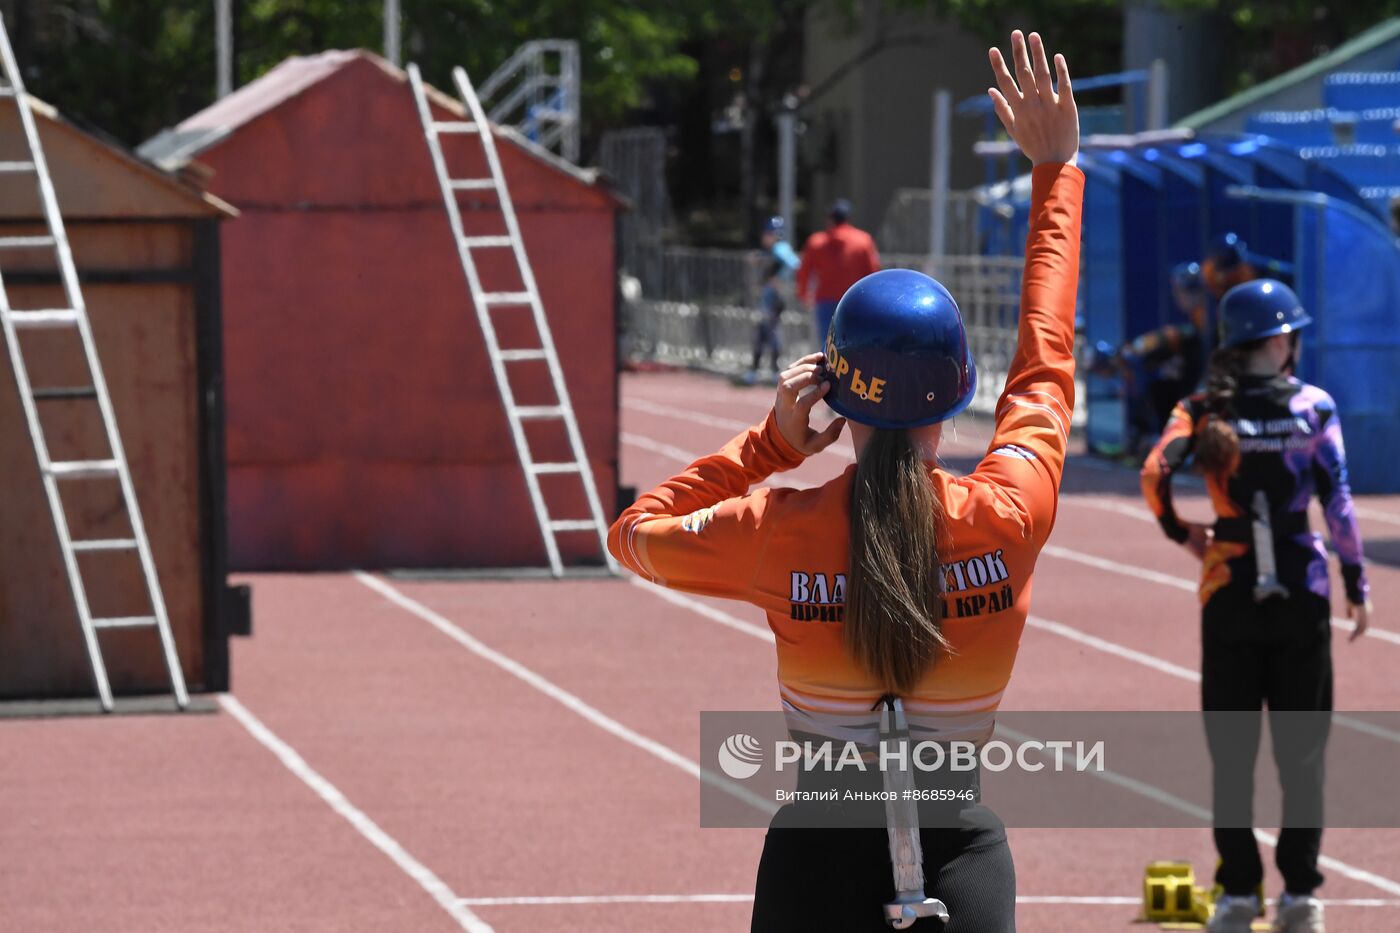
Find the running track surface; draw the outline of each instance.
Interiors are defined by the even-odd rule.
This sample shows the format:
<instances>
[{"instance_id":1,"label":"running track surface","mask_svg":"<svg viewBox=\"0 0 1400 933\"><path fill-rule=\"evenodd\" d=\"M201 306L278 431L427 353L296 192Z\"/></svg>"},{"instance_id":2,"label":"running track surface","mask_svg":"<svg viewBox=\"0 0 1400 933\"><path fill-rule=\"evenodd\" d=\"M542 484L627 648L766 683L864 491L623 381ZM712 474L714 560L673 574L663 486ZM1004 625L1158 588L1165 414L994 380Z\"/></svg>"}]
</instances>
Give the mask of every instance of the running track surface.
<instances>
[{"instance_id":1,"label":"running track surface","mask_svg":"<svg viewBox=\"0 0 1400 933\"><path fill-rule=\"evenodd\" d=\"M776 708L774 657L757 610L707 598L669 601L629 579L573 582L409 581L389 575L253 575L256 637L234 643L234 691L213 714L0 721L0 931L431 930L745 931L762 831L698 829L699 710ZM1199 658L1192 560L1163 539L1140 506L1133 473L1076 455L1068 469L1057 528L1039 565L1034 604L1004 709L1195 709ZM1132 930L1143 864L1153 858L1186 858L1204 875L1214 862L1206 832L1194 830L1011 830L1023 932ZM625 480L644 489L764 416L771 394L689 374L649 374L624 377L622 463ZM1360 499L1381 630L1355 646L1334 633L1340 709L1395 709L1400 629L1400 497ZM1337 830L1324 837L1330 929L1360 933L1400 930L1400 831ZM944 448L951 465L965 469L986 446L988 424L964 417ZM846 440L776 482L819 483L851 462ZM1183 510L1204 517L1204 501L1188 490ZM1281 889L1271 866L1267 889Z\"/></svg>"}]
</instances>

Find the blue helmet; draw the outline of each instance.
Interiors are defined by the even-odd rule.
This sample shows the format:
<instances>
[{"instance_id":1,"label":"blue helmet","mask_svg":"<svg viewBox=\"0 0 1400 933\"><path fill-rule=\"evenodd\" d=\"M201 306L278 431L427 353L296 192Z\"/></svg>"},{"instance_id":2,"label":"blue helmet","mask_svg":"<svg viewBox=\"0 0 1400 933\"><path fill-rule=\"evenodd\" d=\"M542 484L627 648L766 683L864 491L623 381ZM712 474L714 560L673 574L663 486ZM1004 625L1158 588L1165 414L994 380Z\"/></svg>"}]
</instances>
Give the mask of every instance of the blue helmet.
<instances>
[{"instance_id":1,"label":"blue helmet","mask_svg":"<svg viewBox=\"0 0 1400 933\"><path fill-rule=\"evenodd\" d=\"M961 315L955 300L941 284L921 272L891 268L866 276L854 284L839 301L827 336L825 379L833 384L825 399L831 409L855 422L883 429L911 428L939 422L960 413L971 401L976 387L976 373Z\"/></svg>"},{"instance_id":2,"label":"blue helmet","mask_svg":"<svg viewBox=\"0 0 1400 933\"><path fill-rule=\"evenodd\" d=\"M1192 293L1202 291L1204 287L1200 263L1195 262L1183 262L1173 267L1170 274L1170 281L1172 286L1186 292Z\"/></svg>"},{"instance_id":3,"label":"blue helmet","mask_svg":"<svg viewBox=\"0 0 1400 933\"><path fill-rule=\"evenodd\" d=\"M783 216L775 215L768 218L764 223L761 231L766 234L771 233L775 234L780 237L784 236L785 232L785 221Z\"/></svg>"},{"instance_id":4,"label":"blue helmet","mask_svg":"<svg viewBox=\"0 0 1400 933\"><path fill-rule=\"evenodd\" d=\"M1276 280L1266 278L1253 280L1233 287L1222 298L1220 306L1220 347L1227 348L1298 330L1314 322L1302 307L1297 295L1287 286Z\"/></svg>"},{"instance_id":5,"label":"blue helmet","mask_svg":"<svg viewBox=\"0 0 1400 933\"><path fill-rule=\"evenodd\" d=\"M1229 232L1213 237L1205 257L1219 270L1228 270L1246 261L1248 255L1247 250L1247 245L1236 233Z\"/></svg>"}]
</instances>

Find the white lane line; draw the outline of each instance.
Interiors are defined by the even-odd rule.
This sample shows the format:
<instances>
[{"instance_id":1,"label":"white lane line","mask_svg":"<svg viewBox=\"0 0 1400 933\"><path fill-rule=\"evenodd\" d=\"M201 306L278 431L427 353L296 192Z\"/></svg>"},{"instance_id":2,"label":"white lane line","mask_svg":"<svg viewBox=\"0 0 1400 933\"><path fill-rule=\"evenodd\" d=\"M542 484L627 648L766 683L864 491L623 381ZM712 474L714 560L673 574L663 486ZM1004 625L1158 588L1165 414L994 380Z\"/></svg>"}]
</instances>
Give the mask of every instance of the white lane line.
<instances>
[{"instance_id":1,"label":"white lane line","mask_svg":"<svg viewBox=\"0 0 1400 933\"><path fill-rule=\"evenodd\" d=\"M1198 589L1197 581L1084 553L1055 545L1047 544L1042 550L1042 554L1075 562L1098 569L1195 593ZM1400 633L1371 626L1364 637L1371 638L1391 644L1400 645ZM1348 633L1354 631L1355 623L1347 618L1333 617L1329 620L1333 627Z\"/></svg>"},{"instance_id":2,"label":"white lane line","mask_svg":"<svg viewBox=\"0 0 1400 933\"><path fill-rule=\"evenodd\" d=\"M626 432L619 432L619 439L622 443L652 452L687 465L693 463L703 455L692 453L647 437ZM814 485L783 474L775 474L784 478L776 482L766 481L759 485L779 485L797 489L812 489Z\"/></svg>"},{"instance_id":3,"label":"white lane line","mask_svg":"<svg viewBox=\"0 0 1400 933\"><path fill-rule=\"evenodd\" d=\"M465 898L460 902L473 906L525 906L651 904L730 903L750 903L755 899L753 894L661 894L657 895L593 895L571 896L536 896L473 898Z\"/></svg>"},{"instance_id":4,"label":"white lane line","mask_svg":"<svg viewBox=\"0 0 1400 933\"><path fill-rule=\"evenodd\" d=\"M671 445L656 441L650 438L627 432L620 432L619 440L623 443L649 451L686 464L694 463L698 456Z\"/></svg>"},{"instance_id":5,"label":"white lane line","mask_svg":"<svg viewBox=\"0 0 1400 933\"><path fill-rule=\"evenodd\" d=\"M1100 557L1057 545L1046 544L1040 553L1053 557L1072 561L1101 570L1127 576L1193 593L1199 589L1197 581ZM624 432L619 435L622 442L688 464L698 459L697 455L643 436ZM1400 645L1400 634L1373 626L1368 629L1367 636L1391 644ZM1345 618L1333 617L1331 621L1332 626L1349 634L1355 629L1355 623ZM788 477L781 484L800 489L813 488L811 484ZM1076 496L1061 496L1061 502L1076 502Z\"/></svg>"},{"instance_id":6,"label":"white lane line","mask_svg":"<svg viewBox=\"0 0 1400 933\"><path fill-rule=\"evenodd\" d=\"M1392 513L1369 507L1354 505L1353 506L1354 511L1357 516L1371 520L1389 524L1400 525L1400 515L1390 514Z\"/></svg>"},{"instance_id":7,"label":"white lane line","mask_svg":"<svg viewBox=\"0 0 1400 933\"><path fill-rule=\"evenodd\" d=\"M1045 630L1101 651L1194 683L1200 683L1199 672L1053 621L1031 615L1026 625ZM1099 557L1056 545L1046 544L1041 553L1053 557L1072 561L1104 571L1116 573L1194 593L1198 587L1196 581ZM770 631L760 628L700 602L633 577L635 583L650 589L663 599L701 614L715 621L773 643L774 639ZM1352 730L1390 741L1400 742L1400 733L1341 714L1334 714L1334 722ZM1371 627L1367 634L1382 641L1400 644L1400 634ZM1354 630L1355 624L1348 619L1332 618L1333 627L1349 632ZM687 463L698 459L693 455L671 448L675 452L667 455ZM642 436L624 435L626 443L638 441L665 447ZM810 484L788 479L789 484L801 488L810 488Z\"/></svg>"},{"instance_id":8,"label":"white lane line","mask_svg":"<svg viewBox=\"0 0 1400 933\"><path fill-rule=\"evenodd\" d=\"M645 399L625 398L621 405L642 412L676 418L737 433L747 429L751 424L735 419L725 418L686 408L652 402ZM1105 497L1066 494L1062 496L1062 501L1113 512L1138 520L1155 523L1156 519L1148 510L1131 506ZM1400 525L1400 515L1365 505L1353 505L1356 516L1383 523ZM1074 462L1101 472L1136 473L1135 469L1115 462L1099 460L1086 455ZM1198 477L1181 474L1174 479L1180 486L1200 490L1205 486ZM834 445L825 451L847 460L855 460L854 453L843 445ZM969 442L976 444L990 444L991 436L969 430ZM954 423L953 439L957 440L957 427Z\"/></svg>"},{"instance_id":9,"label":"white lane line","mask_svg":"<svg viewBox=\"0 0 1400 933\"><path fill-rule=\"evenodd\" d=\"M676 418L737 433L747 430L753 424L739 420L720 417L697 411L653 402L643 399L625 398L621 401L623 407L650 414Z\"/></svg>"},{"instance_id":10,"label":"white lane line","mask_svg":"<svg viewBox=\"0 0 1400 933\"><path fill-rule=\"evenodd\" d=\"M1119 514L1143 522L1157 525L1157 519L1149 510L1123 502L1111 497L1079 493L1067 493L1061 492L1060 502Z\"/></svg>"},{"instance_id":11,"label":"white lane line","mask_svg":"<svg viewBox=\"0 0 1400 933\"><path fill-rule=\"evenodd\" d=\"M406 851L399 843L345 797L343 793L315 770L289 745L274 733L231 694L220 694L218 702L251 736L275 755L288 770L309 787L329 806L390 859L428 894L465 930L475 933L492 933L493 928L476 915L436 874Z\"/></svg>"},{"instance_id":12,"label":"white lane line","mask_svg":"<svg viewBox=\"0 0 1400 933\"><path fill-rule=\"evenodd\" d=\"M1043 630L1094 649L1153 669L1173 677L1199 684L1201 674L1197 671L1099 637L1055 621L1032 615L1027 618L1027 626Z\"/></svg>"},{"instance_id":13,"label":"white lane line","mask_svg":"<svg viewBox=\"0 0 1400 933\"><path fill-rule=\"evenodd\" d=\"M1042 549L1042 554L1074 562L1097 569L1167 586L1193 593L1197 592L1198 586L1196 582L1188 579L1088 554L1053 544L1046 544Z\"/></svg>"},{"instance_id":14,"label":"white lane line","mask_svg":"<svg viewBox=\"0 0 1400 933\"><path fill-rule=\"evenodd\" d=\"M1326 855L1319 855L1318 864L1361 883L1370 885L1391 894L1400 896L1400 882L1398 882L1354 866ZM1271 847L1277 847L1278 837L1271 833L1257 829L1253 832L1257 840Z\"/></svg>"},{"instance_id":15,"label":"white lane line","mask_svg":"<svg viewBox=\"0 0 1400 933\"><path fill-rule=\"evenodd\" d=\"M405 594L386 582L361 571L353 571L355 579L403 609L418 617L467 650L498 667L554 700L599 728L704 782L712 784L770 814L777 811L776 803L735 785L727 779L701 768L697 762L630 728L609 716L525 666L480 641L443 616Z\"/></svg>"},{"instance_id":16,"label":"white lane line","mask_svg":"<svg viewBox=\"0 0 1400 933\"><path fill-rule=\"evenodd\" d=\"M1199 683L1201 676L1198 672L1100 638L1054 621L1032 616L1026 621L1029 626L1038 628L1192 683ZM695 611L702 616L765 641L773 642L773 634L690 597L664 590L643 582L642 587L661 596L671 603ZM1327 856L1320 856L1320 863L1345 876L1396 895L1400 895L1399 883ZM1195 805L1180 801L1158 788L1130 778L1124 778L1114 783L1200 818L1209 818L1208 812L1202 817ZM1256 838L1273 848L1277 846L1277 836L1256 829ZM1346 717L1334 714L1334 721L1344 725L1350 725Z\"/></svg>"},{"instance_id":17,"label":"white lane line","mask_svg":"<svg viewBox=\"0 0 1400 933\"><path fill-rule=\"evenodd\" d=\"M1356 515L1362 518L1388 524L1400 525L1400 515L1382 509L1353 503L1353 508ZM1136 469L1120 463L1095 459L1091 457L1086 457L1076 462L1101 472L1112 472L1120 474L1127 472L1136 473ZM1204 490L1204 483L1199 476L1176 474L1174 478L1174 482L1196 490Z\"/></svg>"},{"instance_id":18,"label":"white lane line","mask_svg":"<svg viewBox=\"0 0 1400 933\"><path fill-rule=\"evenodd\" d=\"M1085 773L1095 778L1122 788L1202 821L1210 821L1213 812L1154 785L1108 769L1095 770L1091 769ZM1003 735L1019 743L1038 741L1035 737L1006 726L998 721L995 727L996 733ZM1082 771L1084 766L1075 755L1076 762Z\"/></svg>"},{"instance_id":19,"label":"white lane line","mask_svg":"<svg viewBox=\"0 0 1400 933\"><path fill-rule=\"evenodd\" d=\"M1106 653L1141 665L1190 683L1200 683L1199 672L1098 637L1066 625L1036 616L1027 618L1028 626L1046 631ZM689 609L706 618L769 643L773 642L772 633L686 595L664 590L644 582L638 585L678 606ZM1400 896L1399 883L1327 856L1321 856L1320 863L1343 875ZM1372 734L1386 733L1378 737L1400 740L1400 735L1354 720L1339 714L1334 714L1334 723ZM1266 844L1276 848L1277 837L1256 829L1256 837ZM1123 783L1129 790L1137 789Z\"/></svg>"},{"instance_id":20,"label":"white lane line","mask_svg":"<svg viewBox=\"0 0 1400 933\"><path fill-rule=\"evenodd\" d=\"M644 904L735 903L750 903L755 898L753 894L730 894L593 895L528 896L464 898L459 902L472 906L545 906ZM1140 906L1142 901L1141 897L1121 896L1017 895L1016 900L1017 905L1038 906ZM1376 898L1352 898L1348 899L1322 899L1323 905L1331 907L1346 907L1389 908L1400 907L1400 900Z\"/></svg>"},{"instance_id":21,"label":"white lane line","mask_svg":"<svg viewBox=\"0 0 1400 933\"><path fill-rule=\"evenodd\" d=\"M751 423L735 419L724 418L689 409L638 399L623 399L623 407L647 413L689 421L699 425L713 427L737 434L752 427ZM1102 497L1089 494L1063 494L1060 501L1123 515L1144 522L1156 524L1156 519L1147 509L1133 506L1110 497ZM823 453L831 454L849 462L856 460L854 452L846 444L839 442L827 448ZM639 443L635 446L656 445L645 449L665 454L662 450L656 448L669 446L635 434L626 435ZM692 456L684 462L692 462L698 457ZM972 438L975 444L982 439ZM984 442L990 443L989 436Z\"/></svg>"},{"instance_id":22,"label":"white lane line","mask_svg":"<svg viewBox=\"0 0 1400 933\"><path fill-rule=\"evenodd\" d=\"M655 584L633 574L628 574L627 578L630 583L673 605L692 611L722 625L771 644L775 644L775 637L770 629L746 621L693 598Z\"/></svg>"}]
</instances>

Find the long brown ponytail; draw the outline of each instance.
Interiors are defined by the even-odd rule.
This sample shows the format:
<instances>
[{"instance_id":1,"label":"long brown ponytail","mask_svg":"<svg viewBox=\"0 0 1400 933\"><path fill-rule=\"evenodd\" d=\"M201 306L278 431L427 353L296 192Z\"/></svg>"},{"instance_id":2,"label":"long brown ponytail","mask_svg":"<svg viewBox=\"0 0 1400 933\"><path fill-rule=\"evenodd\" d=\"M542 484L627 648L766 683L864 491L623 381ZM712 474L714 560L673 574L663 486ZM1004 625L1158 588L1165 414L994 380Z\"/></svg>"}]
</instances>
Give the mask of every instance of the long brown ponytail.
<instances>
[{"instance_id":1,"label":"long brown ponytail","mask_svg":"<svg viewBox=\"0 0 1400 933\"><path fill-rule=\"evenodd\" d=\"M1207 370L1205 393L1205 415L1196 425L1195 456L1197 462L1206 473L1231 476L1238 467L1240 459L1240 443L1237 433L1227 420L1238 386L1238 381L1253 350L1258 346L1258 341L1217 349L1212 353Z\"/></svg>"},{"instance_id":2,"label":"long brown ponytail","mask_svg":"<svg viewBox=\"0 0 1400 933\"><path fill-rule=\"evenodd\" d=\"M876 430L863 450L855 474L851 507L850 564L843 636L847 650L890 692L908 693L948 645L942 633L942 596L943 570L939 547L945 521L942 503L937 499L926 468L905 430Z\"/></svg>"}]
</instances>

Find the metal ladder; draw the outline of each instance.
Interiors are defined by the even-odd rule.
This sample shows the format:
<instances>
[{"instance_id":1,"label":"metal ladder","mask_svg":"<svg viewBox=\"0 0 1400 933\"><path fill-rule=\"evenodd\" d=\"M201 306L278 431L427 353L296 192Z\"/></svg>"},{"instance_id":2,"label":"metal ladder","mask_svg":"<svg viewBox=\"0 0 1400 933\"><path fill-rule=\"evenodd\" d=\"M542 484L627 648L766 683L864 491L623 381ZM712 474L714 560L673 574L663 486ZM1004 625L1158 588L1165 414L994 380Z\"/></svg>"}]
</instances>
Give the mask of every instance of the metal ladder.
<instances>
[{"instance_id":1,"label":"metal ladder","mask_svg":"<svg viewBox=\"0 0 1400 933\"><path fill-rule=\"evenodd\" d=\"M463 68L454 68L453 77L471 119L439 121L433 119L419 67L409 64L410 83L461 262L496 381L507 414L513 440L546 549L551 573L557 578L566 575L556 538L559 533L591 531L596 534L605 564L612 573L619 569L607 549L608 528L553 340L505 180L489 122ZM591 516L583 519L556 519L551 517L538 478L546 474L578 474L586 495ZM546 362L558 404L547 406L518 406L507 365L511 363L532 360ZM490 191L495 194L506 230L504 235L466 236L457 195L466 191ZM470 134L479 139L490 174L485 178L450 178L439 137L446 134ZM517 292L485 292L472 253L488 249L510 249L525 290ZM561 420L567 433L572 459L564 462L537 462L532 456L523 426L525 420ZM492 316L493 308L529 309L540 342L537 348L501 349Z\"/></svg>"},{"instance_id":2,"label":"metal ladder","mask_svg":"<svg viewBox=\"0 0 1400 933\"><path fill-rule=\"evenodd\" d=\"M527 41L486 79L478 90L479 99L489 104L488 118L499 125L513 122L517 130L547 149L558 148L559 154L575 164L579 159L580 105L580 71L578 42L571 40L549 39ZM524 78L497 101L491 101L524 74Z\"/></svg>"},{"instance_id":3,"label":"metal ladder","mask_svg":"<svg viewBox=\"0 0 1400 933\"><path fill-rule=\"evenodd\" d=\"M34 175L49 234L44 236L0 236L0 253L14 249L51 248L55 252L68 307L39 310L13 310L0 274L0 320L76 608L102 709L109 713L114 706L97 632L108 629L154 627L158 632L176 704L183 710L189 701L149 543L138 508L127 461L116 426L114 412L100 364L71 251L25 89L4 24L0 20L0 63L6 84L0 86L0 101L12 100L17 109L30 156L29 161L0 162L0 173ZM100 551L135 551L139 558L153 610L150 616L93 618L77 558L79 554ZM38 413L37 402L60 399L90 399L97 403L112 455L108 459L52 461ZM131 538L73 540L60 495L59 482L114 478L118 481L131 527ZM20 346L18 332L35 329L75 329L81 341L91 380L91 387L33 389Z\"/></svg>"}]
</instances>

